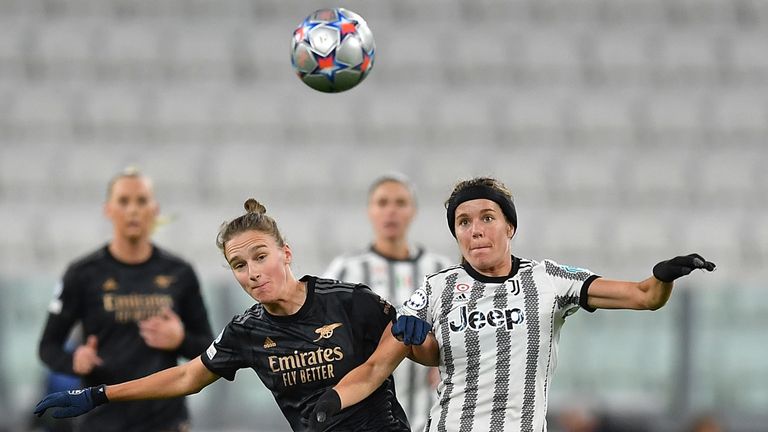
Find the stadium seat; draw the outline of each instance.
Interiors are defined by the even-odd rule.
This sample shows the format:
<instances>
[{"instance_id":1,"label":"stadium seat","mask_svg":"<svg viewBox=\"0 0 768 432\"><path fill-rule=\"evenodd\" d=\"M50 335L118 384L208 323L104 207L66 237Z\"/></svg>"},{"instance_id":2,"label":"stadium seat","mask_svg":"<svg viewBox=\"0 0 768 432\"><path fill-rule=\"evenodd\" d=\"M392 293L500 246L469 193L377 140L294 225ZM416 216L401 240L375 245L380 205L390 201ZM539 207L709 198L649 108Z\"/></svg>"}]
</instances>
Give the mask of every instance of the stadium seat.
<instances>
[{"instance_id":1,"label":"stadium seat","mask_svg":"<svg viewBox=\"0 0 768 432\"><path fill-rule=\"evenodd\" d=\"M758 204L762 201L756 188L758 179L758 172L765 169L759 148L730 146L712 148L698 155L693 172L695 173L694 182L695 187L691 192L701 204L716 202L723 207L734 206L738 208L749 207Z\"/></svg>"},{"instance_id":2,"label":"stadium seat","mask_svg":"<svg viewBox=\"0 0 768 432\"><path fill-rule=\"evenodd\" d=\"M530 85L538 85L549 88L569 88L577 85L584 79L584 43L586 39L577 30L564 29L560 32L556 33L549 31L531 29L531 31L521 36L523 47L519 62L525 69L522 73L521 82Z\"/></svg>"},{"instance_id":3,"label":"stadium seat","mask_svg":"<svg viewBox=\"0 0 768 432\"><path fill-rule=\"evenodd\" d=\"M704 133L705 125L705 118L704 114L707 104L703 97L692 95L688 97L682 97L682 93L669 92L665 94L652 92L648 94L639 105L639 111L641 131L646 134L645 145L653 147L671 145L675 146L686 145L699 145L706 142Z\"/></svg>"},{"instance_id":4,"label":"stadium seat","mask_svg":"<svg viewBox=\"0 0 768 432\"><path fill-rule=\"evenodd\" d=\"M589 148L597 146L605 146L614 151L621 146L634 146L638 140L637 121L637 102L633 97L619 96L609 93L598 93L590 92L573 99L567 108L567 115L566 120L572 131L570 136L578 147L583 146Z\"/></svg>"},{"instance_id":5,"label":"stadium seat","mask_svg":"<svg viewBox=\"0 0 768 432\"><path fill-rule=\"evenodd\" d=\"M151 115L147 116L149 133L152 139L161 142L198 144L216 142L219 133L215 127L219 116L219 110L221 97L219 93L215 93L204 91L198 87L188 86L180 86L155 92L149 102L148 109Z\"/></svg>"},{"instance_id":6,"label":"stadium seat","mask_svg":"<svg viewBox=\"0 0 768 432\"><path fill-rule=\"evenodd\" d=\"M147 110L149 105L150 93L115 85L103 85L94 87L84 95L82 118L83 122L84 134L92 138L94 142L134 142L144 139L148 136L147 125Z\"/></svg>"},{"instance_id":7,"label":"stadium seat","mask_svg":"<svg viewBox=\"0 0 768 432\"><path fill-rule=\"evenodd\" d=\"M758 94L753 93L729 92L715 97L709 107L709 114L712 120L706 124L711 133L714 147L721 147L733 145L758 147L764 144L764 139L768 130L768 102Z\"/></svg>"},{"instance_id":8,"label":"stadium seat","mask_svg":"<svg viewBox=\"0 0 768 432\"><path fill-rule=\"evenodd\" d=\"M722 59L718 56L717 41L714 36L702 36L702 34L682 31L667 31L659 34L653 42L652 58L656 73L654 74L657 85L664 87L672 87L683 88L687 86L713 85L718 81Z\"/></svg>"},{"instance_id":9,"label":"stadium seat","mask_svg":"<svg viewBox=\"0 0 768 432\"><path fill-rule=\"evenodd\" d=\"M651 84L651 65L650 52L652 46L648 31L643 27L624 30L599 32L593 33L590 44L593 61L586 66L590 72L590 78L601 85L614 86L618 85L633 88L648 88Z\"/></svg>"},{"instance_id":10,"label":"stadium seat","mask_svg":"<svg viewBox=\"0 0 768 432\"><path fill-rule=\"evenodd\" d=\"M96 62L99 79L112 82L149 83L162 79L166 72L162 66L162 61L169 56L168 32L155 26L141 25L137 23L128 22L113 26L98 40L97 47Z\"/></svg>"},{"instance_id":11,"label":"stadium seat","mask_svg":"<svg viewBox=\"0 0 768 432\"><path fill-rule=\"evenodd\" d=\"M193 24L189 22L179 21L168 27L169 56L165 60L168 72L174 80L202 82L217 82L229 80L233 77L233 32L221 30L220 26L201 24Z\"/></svg>"},{"instance_id":12,"label":"stadium seat","mask_svg":"<svg viewBox=\"0 0 768 432\"><path fill-rule=\"evenodd\" d=\"M547 92L520 92L513 97L505 100L499 108L500 112L500 128L504 141L528 146L549 145L553 143L562 143L566 142L564 120L567 113L563 105L562 96L554 95Z\"/></svg>"},{"instance_id":13,"label":"stadium seat","mask_svg":"<svg viewBox=\"0 0 768 432\"><path fill-rule=\"evenodd\" d=\"M435 122L428 126L434 133L432 140L446 145L455 144L482 143L486 145L492 145L500 139L497 135L496 124L500 122L496 101L490 98L479 98L475 95L464 93L458 93L447 96L441 96L433 102L432 114L429 120Z\"/></svg>"},{"instance_id":14,"label":"stadium seat","mask_svg":"<svg viewBox=\"0 0 768 432\"><path fill-rule=\"evenodd\" d=\"M26 72L25 67L27 64L27 51L32 38L34 34L34 30L30 29L30 25L21 24L7 20L3 20L0 24L0 86L7 83L13 85L17 83L21 80Z\"/></svg>"},{"instance_id":15,"label":"stadium seat","mask_svg":"<svg viewBox=\"0 0 768 432\"><path fill-rule=\"evenodd\" d=\"M624 161L625 165L619 168L620 173L616 180L623 184L622 202L629 206L645 206L650 205L663 208L685 208L689 205L693 198L691 194L694 186L691 181L693 161L695 156L689 146L668 144L662 147L639 147Z\"/></svg>"},{"instance_id":16,"label":"stadium seat","mask_svg":"<svg viewBox=\"0 0 768 432\"><path fill-rule=\"evenodd\" d=\"M74 134L73 123L73 105L76 95L62 87L51 86L20 87L10 98L8 125L9 138L31 142L35 142L39 140L54 140L68 142Z\"/></svg>"},{"instance_id":17,"label":"stadium seat","mask_svg":"<svg viewBox=\"0 0 768 432\"><path fill-rule=\"evenodd\" d=\"M85 83L91 82L94 78L94 69L93 61L96 42L100 36L98 29L88 21L65 20L58 23L51 23L41 26L35 30L35 43L30 51L29 62L33 73L45 79L60 83L74 82Z\"/></svg>"}]
</instances>

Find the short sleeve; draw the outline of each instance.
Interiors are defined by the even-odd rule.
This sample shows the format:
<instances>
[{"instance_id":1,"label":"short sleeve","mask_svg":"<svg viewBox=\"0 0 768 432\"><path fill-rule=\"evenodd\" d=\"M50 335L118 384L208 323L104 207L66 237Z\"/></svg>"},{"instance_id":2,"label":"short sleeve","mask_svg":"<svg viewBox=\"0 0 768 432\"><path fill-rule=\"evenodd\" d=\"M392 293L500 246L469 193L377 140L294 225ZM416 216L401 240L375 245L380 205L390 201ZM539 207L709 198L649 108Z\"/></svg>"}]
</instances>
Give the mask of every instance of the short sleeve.
<instances>
[{"instance_id":1,"label":"short sleeve","mask_svg":"<svg viewBox=\"0 0 768 432\"><path fill-rule=\"evenodd\" d=\"M568 315L575 312L579 306L589 312L593 312L596 310L588 306L587 302L589 285L599 276L589 270L581 268L566 265L562 265L550 260L544 260L547 275L549 276L554 286L558 308L563 315Z\"/></svg>"},{"instance_id":2,"label":"short sleeve","mask_svg":"<svg viewBox=\"0 0 768 432\"><path fill-rule=\"evenodd\" d=\"M396 316L395 308L387 301L375 293L368 287L364 285L357 285L354 293L352 310L355 317L355 322L360 322L364 323L365 333L365 338L377 343L388 324L394 320Z\"/></svg>"},{"instance_id":3,"label":"short sleeve","mask_svg":"<svg viewBox=\"0 0 768 432\"><path fill-rule=\"evenodd\" d=\"M212 372L230 381L234 380L237 370L246 367L244 359L242 355L242 347L247 346L247 341L243 341L243 335L242 328L235 324L233 319L224 329L210 345L201 356L202 363Z\"/></svg>"}]
</instances>

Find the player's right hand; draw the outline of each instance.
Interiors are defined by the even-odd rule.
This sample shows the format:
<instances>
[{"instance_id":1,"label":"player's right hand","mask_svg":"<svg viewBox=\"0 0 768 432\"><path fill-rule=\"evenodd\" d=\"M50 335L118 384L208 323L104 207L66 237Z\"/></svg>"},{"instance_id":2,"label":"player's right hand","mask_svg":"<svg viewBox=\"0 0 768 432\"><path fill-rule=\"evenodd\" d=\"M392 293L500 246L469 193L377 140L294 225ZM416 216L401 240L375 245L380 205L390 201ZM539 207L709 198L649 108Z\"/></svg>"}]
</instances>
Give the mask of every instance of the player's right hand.
<instances>
[{"instance_id":1,"label":"player's right hand","mask_svg":"<svg viewBox=\"0 0 768 432\"><path fill-rule=\"evenodd\" d=\"M431 325L425 321L414 316L406 315L400 315L392 326L391 330L394 337L401 341L406 345L422 345L426 339L427 335L431 329Z\"/></svg>"},{"instance_id":2,"label":"player's right hand","mask_svg":"<svg viewBox=\"0 0 768 432\"><path fill-rule=\"evenodd\" d=\"M87 412L98 406L108 402L105 384L97 387L91 387L83 389L63 391L50 394L37 404L33 413L40 417L45 413L48 408L60 408L53 411L52 417L57 418L65 418L78 416Z\"/></svg>"}]
</instances>

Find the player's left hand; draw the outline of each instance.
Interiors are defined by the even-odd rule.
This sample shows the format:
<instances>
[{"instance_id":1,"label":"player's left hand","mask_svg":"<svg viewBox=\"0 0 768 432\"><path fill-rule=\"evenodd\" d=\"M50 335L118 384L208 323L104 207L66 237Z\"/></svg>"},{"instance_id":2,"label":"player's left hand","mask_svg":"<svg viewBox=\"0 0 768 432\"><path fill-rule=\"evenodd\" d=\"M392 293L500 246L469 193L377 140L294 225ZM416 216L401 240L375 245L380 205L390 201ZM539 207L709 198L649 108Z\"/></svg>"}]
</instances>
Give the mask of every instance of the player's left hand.
<instances>
[{"instance_id":1,"label":"player's left hand","mask_svg":"<svg viewBox=\"0 0 768 432\"><path fill-rule=\"evenodd\" d=\"M139 333L149 347L162 350L171 351L177 350L185 338L185 333L183 324L179 316L172 310L166 307L157 315L139 322Z\"/></svg>"},{"instance_id":2,"label":"player's left hand","mask_svg":"<svg viewBox=\"0 0 768 432\"><path fill-rule=\"evenodd\" d=\"M78 416L88 412L97 406L101 405L108 402L105 385L81 389L58 392L50 394L36 405L34 412L40 418L48 408L61 408L53 411L52 417L59 419Z\"/></svg>"},{"instance_id":3,"label":"player's left hand","mask_svg":"<svg viewBox=\"0 0 768 432\"><path fill-rule=\"evenodd\" d=\"M336 391L331 388L321 395L309 416L309 432L320 432L324 430L328 424L329 419L341 410L341 402L340 397Z\"/></svg>"},{"instance_id":4,"label":"player's left hand","mask_svg":"<svg viewBox=\"0 0 768 432\"><path fill-rule=\"evenodd\" d=\"M706 260L699 254L694 253L688 255L680 256L664 261L660 262L653 267L653 274L655 278L663 282L672 282L681 277L689 274L696 269L703 269L711 272L717 268L715 264Z\"/></svg>"},{"instance_id":5,"label":"player's left hand","mask_svg":"<svg viewBox=\"0 0 768 432\"><path fill-rule=\"evenodd\" d=\"M431 325L425 321L417 317L408 315L400 315L392 326L391 330L393 335L399 340L400 340L406 345L422 345L426 339L427 335L431 329Z\"/></svg>"}]
</instances>

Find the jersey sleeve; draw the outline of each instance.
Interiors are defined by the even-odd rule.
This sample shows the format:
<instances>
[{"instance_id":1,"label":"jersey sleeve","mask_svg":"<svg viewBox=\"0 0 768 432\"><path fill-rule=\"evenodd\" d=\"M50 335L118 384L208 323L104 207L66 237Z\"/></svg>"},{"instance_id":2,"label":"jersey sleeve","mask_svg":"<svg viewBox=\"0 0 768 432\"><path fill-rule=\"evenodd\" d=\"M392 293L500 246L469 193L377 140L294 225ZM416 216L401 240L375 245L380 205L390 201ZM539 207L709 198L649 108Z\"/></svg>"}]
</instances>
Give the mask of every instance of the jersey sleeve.
<instances>
[{"instance_id":1,"label":"jersey sleeve","mask_svg":"<svg viewBox=\"0 0 768 432\"><path fill-rule=\"evenodd\" d=\"M550 260L544 260L547 275L549 276L554 286L559 311L565 316L572 314L580 307L590 312L594 312L596 310L588 306L588 290L591 283L599 277L589 270L566 265L562 265Z\"/></svg>"},{"instance_id":2,"label":"jersey sleeve","mask_svg":"<svg viewBox=\"0 0 768 432\"><path fill-rule=\"evenodd\" d=\"M211 327L209 322L207 310L204 303L198 279L194 271L191 267L187 267L185 276L187 280L183 297L178 312L185 328L185 336L178 350L179 354L189 359L193 358L201 354L213 337Z\"/></svg>"},{"instance_id":3,"label":"jersey sleeve","mask_svg":"<svg viewBox=\"0 0 768 432\"><path fill-rule=\"evenodd\" d=\"M375 293L368 287L364 285L357 285L354 292L352 310L354 322L363 323L364 335L365 340L377 345L382 335L388 324L394 320L396 316L395 309L390 303Z\"/></svg>"},{"instance_id":4,"label":"jersey sleeve","mask_svg":"<svg viewBox=\"0 0 768 432\"><path fill-rule=\"evenodd\" d=\"M57 372L73 374L73 355L64 349L65 342L72 328L78 320L82 318L82 311L81 294L82 282L80 282L79 274L74 268L69 268L65 273L61 281L57 284L53 298L48 307L48 316L38 348L40 359L51 369Z\"/></svg>"},{"instance_id":5,"label":"jersey sleeve","mask_svg":"<svg viewBox=\"0 0 768 432\"><path fill-rule=\"evenodd\" d=\"M244 337L243 328L236 323L239 317L238 315L228 324L200 357L204 365L212 372L230 381L234 380L236 371L247 366L242 353L243 348L248 346L248 342Z\"/></svg>"}]
</instances>

